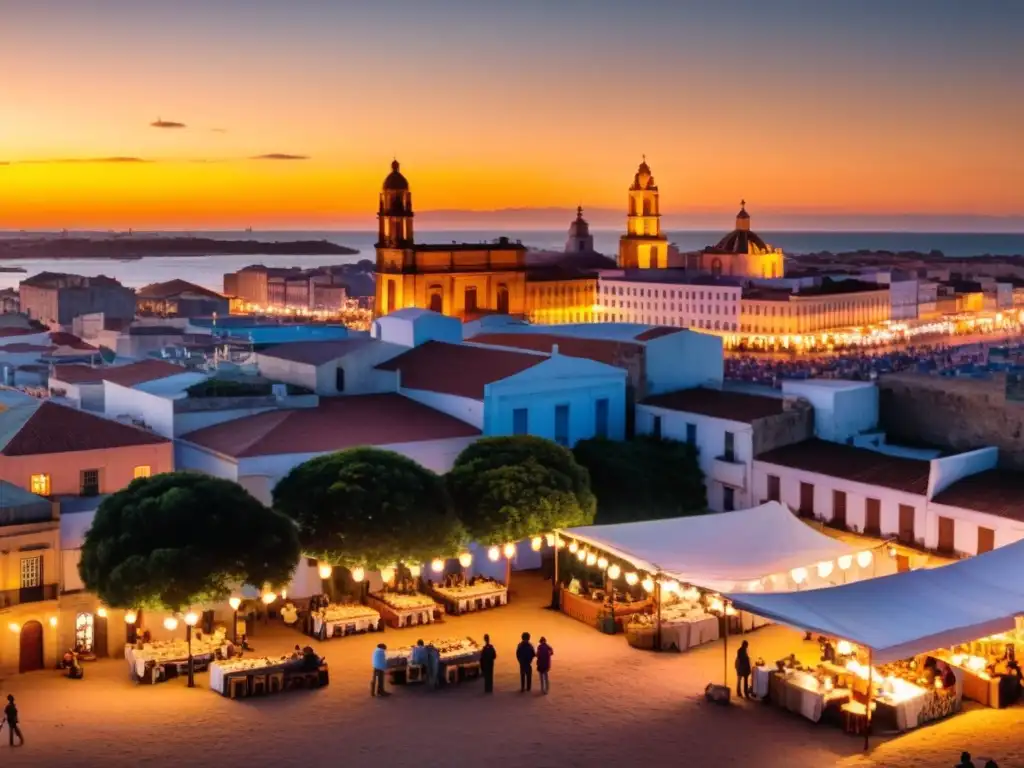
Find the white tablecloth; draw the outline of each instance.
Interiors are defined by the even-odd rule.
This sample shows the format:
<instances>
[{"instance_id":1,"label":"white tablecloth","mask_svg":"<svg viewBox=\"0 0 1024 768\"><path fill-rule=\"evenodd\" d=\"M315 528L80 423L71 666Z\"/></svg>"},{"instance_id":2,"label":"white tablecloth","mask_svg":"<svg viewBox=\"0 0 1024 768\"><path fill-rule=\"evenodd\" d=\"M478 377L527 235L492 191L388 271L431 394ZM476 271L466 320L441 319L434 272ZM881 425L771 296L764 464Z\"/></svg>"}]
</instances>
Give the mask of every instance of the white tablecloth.
<instances>
[{"instance_id":1,"label":"white tablecloth","mask_svg":"<svg viewBox=\"0 0 1024 768\"><path fill-rule=\"evenodd\" d=\"M772 670L766 666L755 666L752 671L753 693L759 698L763 699L768 695Z\"/></svg>"},{"instance_id":2,"label":"white tablecloth","mask_svg":"<svg viewBox=\"0 0 1024 768\"><path fill-rule=\"evenodd\" d=\"M718 639L720 635L718 618L714 616L703 615L694 617L680 618L668 623L663 621L661 632L663 649L677 648L680 652Z\"/></svg>"},{"instance_id":3,"label":"white tablecloth","mask_svg":"<svg viewBox=\"0 0 1024 768\"><path fill-rule=\"evenodd\" d=\"M336 627L341 627L343 635L345 627L354 625L356 632L360 632L365 631L371 628L377 628L380 619L379 614L374 617L369 615L361 617L325 621L318 615L314 616L314 634L319 636L323 627L326 623L326 637L330 638L334 636Z\"/></svg>"},{"instance_id":4,"label":"white tablecloth","mask_svg":"<svg viewBox=\"0 0 1024 768\"><path fill-rule=\"evenodd\" d=\"M507 588L500 585L488 585L483 589L478 589L474 587L460 587L454 588L434 587L435 592L456 604L460 613L475 610L477 600L484 600L489 599L497 601L497 605L505 605L507 601Z\"/></svg>"},{"instance_id":5,"label":"white tablecloth","mask_svg":"<svg viewBox=\"0 0 1024 768\"><path fill-rule=\"evenodd\" d=\"M405 627L433 623L433 609L421 608L403 610L388 606L397 614L400 627Z\"/></svg>"}]
</instances>

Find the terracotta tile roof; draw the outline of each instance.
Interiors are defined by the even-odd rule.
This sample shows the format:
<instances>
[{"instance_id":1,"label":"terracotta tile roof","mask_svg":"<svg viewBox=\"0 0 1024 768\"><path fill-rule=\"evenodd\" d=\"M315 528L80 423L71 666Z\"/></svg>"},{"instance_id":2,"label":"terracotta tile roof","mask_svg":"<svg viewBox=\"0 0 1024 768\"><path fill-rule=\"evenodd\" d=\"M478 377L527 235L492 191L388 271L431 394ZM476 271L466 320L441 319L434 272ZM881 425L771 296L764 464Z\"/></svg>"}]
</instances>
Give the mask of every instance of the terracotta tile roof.
<instances>
[{"instance_id":1,"label":"terracotta tile roof","mask_svg":"<svg viewBox=\"0 0 1024 768\"><path fill-rule=\"evenodd\" d=\"M106 449L164 443L170 442L164 437L83 411L41 400L34 411L14 433L0 452L6 456L20 456ZM0 431L3 431L3 422L7 417L20 418L16 408L0 414Z\"/></svg>"},{"instance_id":2,"label":"terracotta tile roof","mask_svg":"<svg viewBox=\"0 0 1024 768\"><path fill-rule=\"evenodd\" d=\"M139 384L187 372L185 368L160 360L153 359L117 366L92 367L79 364L54 366L53 378L71 384L96 383L107 381L129 387Z\"/></svg>"},{"instance_id":3,"label":"terracotta tile roof","mask_svg":"<svg viewBox=\"0 0 1024 768\"><path fill-rule=\"evenodd\" d=\"M934 503L977 511L1024 522L1024 472L1017 472L999 469L992 469L962 478L934 497Z\"/></svg>"},{"instance_id":4,"label":"terracotta tile roof","mask_svg":"<svg viewBox=\"0 0 1024 768\"><path fill-rule=\"evenodd\" d=\"M434 341L430 341L376 366L380 370L400 371L402 387L455 395L475 399L484 399L484 386L528 369L545 361L549 357L541 355Z\"/></svg>"},{"instance_id":5,"label":"terracotta tile roof","mask_svg":"<svg viewBox=\"0 0 1024 768\"><path fill-rule=\"evenodd\" d=\"M684 329L668 326L656 326L643 331L634 337L637 341L644 342L656 339L665 336L684 331Z\"/></svg>"},{"instance_id":6,"label":"terracotta tile roof","mask_svg":"<svg viewBox=\"0 0 1024 768\"><path fill-rule=\"evenodd\" d=\"M754 420L782 414L784 410L784 400L780 398L704 388L691 388L647 397L641 404L677 411L697 414L751 424Z\"/></svg>"},{"instance_id":7,"label":"terracotta tile roof","mask_svg":"<svg viewBox=\"0 0 1024 768\"><path fill-rule=\"evenodd\" d=\"M890 456L873 450L855 447L814 438L787 446L774 449L757 456L755 460L872 485L876 485L923 496L927 493L930 465L928 461Z\"/></svg>"},{"instance_id":8,"label":"terracotta tile roof","mask_svg":"<svg viewBox=\"0 0 1024 768\"><path fill-rule=\"evenodd\" d=\"M630 341L552 334L532 333L482 333L469 339L473 343L512 347L550 353L556 344L560 353L572 357L580 357L612 365L618 365L624 354L632 354L643 349L641 344Z\"/></svg>"},{"instance_id":9,"label":"terracotta tile roof","mask_svg":"<svg viewBox=\"0 0 1024 768\"><path fill-rule=\"evenodd\" d=\"M374 343L372 339L362 337L345 339L297 342L279 344L259 352L260 357L268 357L303 364L318 366L343 357L353 351Z\"/></svg>"},{"instance_id":10,"label":"terracotta tile roof","mask_svg":"<svg viewBox=\"0 0 1024 768\"><path fill-rule=\"evenodd\" d=\"M222 454L236 458L281 454L331 452L359 446L386 445L454 438L479 436L479 430L459 420L397 394L381 394L321 398L318 407L275 411L229 421L183 435L182 439Z\"/></svg>"},{"instance_id":11,"label":"terracotta tile roof","mask_svg":"<svg viewBox=\"0 0 1024 768\"><path fill-rule=\"evenodd\" d=\"M22 328L10 327L3 328L0 328L0 338L39 334L44 333L45 329Z\"/></svg>"},{"instance_id":12,"label":"terracotta tile roof","mask_svg":"<svg viewBox=\"0 0 1024 768\"><path fill-rule=\"evenodd\" d=\"M97 350L97 347L87 343L79 337L73 334L64 332L53 332L49 334L51 342L56 346L67 347L78 350L87 351Z\"/></svg>"}]
</instances>

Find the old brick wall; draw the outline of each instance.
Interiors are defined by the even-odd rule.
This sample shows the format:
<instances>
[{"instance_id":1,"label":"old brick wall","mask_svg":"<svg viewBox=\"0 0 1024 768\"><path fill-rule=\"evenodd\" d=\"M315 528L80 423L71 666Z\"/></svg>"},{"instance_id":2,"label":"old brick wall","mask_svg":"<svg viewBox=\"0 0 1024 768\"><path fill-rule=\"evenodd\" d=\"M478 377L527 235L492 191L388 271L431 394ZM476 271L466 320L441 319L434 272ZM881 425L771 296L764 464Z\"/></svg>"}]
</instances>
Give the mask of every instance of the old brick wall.
<instances>
[{"instance_id":1,"label":"old brick wall","mask_svg":"<svg viewBox=\"0 0 1024 768\"><path fill-rule=\"evenodd\" d=\"M880 378L880 426L887 434L891 442L924 443L958 451L994 446L999 449L1000 466L1024 470L1024 402L1006 401L1006 375L995 375L988 379L966 379L932 376L924 374L894 374Z\"/></svg>"}]
</instances>

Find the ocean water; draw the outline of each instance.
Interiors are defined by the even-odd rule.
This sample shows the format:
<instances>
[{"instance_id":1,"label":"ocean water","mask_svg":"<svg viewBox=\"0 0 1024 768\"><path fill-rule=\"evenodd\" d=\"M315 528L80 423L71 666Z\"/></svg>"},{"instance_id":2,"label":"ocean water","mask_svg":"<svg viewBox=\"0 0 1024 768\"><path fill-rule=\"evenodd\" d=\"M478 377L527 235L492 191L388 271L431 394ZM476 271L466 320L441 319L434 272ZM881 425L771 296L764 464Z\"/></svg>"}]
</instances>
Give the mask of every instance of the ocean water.
<instances>
[{"instance_id":1,"label":"ocean water","mask_svg":"<svg viewBox=\"0 0 1024 768\"><path fill-rule=\"evenodd\" d=\"M95 276L100 274L116 278L128 287L136 287L180 277L213 290L223 290L223 275L251 264L310 267L351 262L374 258L375 231L197 232L187 234L218 239L254 239L268 241L297 240L325 240L358 249L359 254L351 256L259 256L211 256L177 257L155 256L132 261L97 259L46 260L42 259L4 260L0 266L21 266L27 273L0 273L0 287L15 287L23 278L48 270ZM1005 255L1024 254L1024 233L1001 234L881 232L765 231L760 233L768 242L793 254L823 251L840 252L863 250L920 251L941 250L946 256L959 258L990 254ZM529 231L430 231L417 233L422 242L486 242L505 235L535 249L562 250L566 237L565 230ZM668 232L669 239L682 250L694 250L716 242L726 233L719 231L689 231ZM620 230L593 230L596 250L613 256L616 252ZM140 233L136 236L153 234L180 235L184 233ZM0 237L16 237L19 233L5 232ZM101 238L105 233L89 233Z\"/></svg>"}]
</instances>

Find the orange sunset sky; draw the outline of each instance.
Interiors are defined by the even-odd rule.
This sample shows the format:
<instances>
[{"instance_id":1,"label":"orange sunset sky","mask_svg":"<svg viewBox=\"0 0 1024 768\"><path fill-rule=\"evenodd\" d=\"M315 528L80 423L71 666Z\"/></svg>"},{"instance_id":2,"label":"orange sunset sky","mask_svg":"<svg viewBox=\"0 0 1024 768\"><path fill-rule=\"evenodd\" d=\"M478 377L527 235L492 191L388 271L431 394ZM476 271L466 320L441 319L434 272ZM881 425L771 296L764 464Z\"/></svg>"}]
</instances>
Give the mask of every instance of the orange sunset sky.
<instances>
[{"instance_id":1,"label":"orange sunset sky","mask_svg":"<svg viewBox=\"0 0 1024 768\"><path fill-rule=\"evenodd\" d=\"M416 209L490 210L511 207L620 207L640 156L645 153L660 185L664 212L719 211L731 217L743 196L771 223L794 211L834 214L970 214L1024 216L1024 101L1019 83L1024 3L1004 2L909 2L817 3L792 1L646 4L567 0L557 3L363 2L77 2L0 0L0 228L334 228L371 227L377 192L394 154L411 181Z\"/></svg>"}]
</instances>

